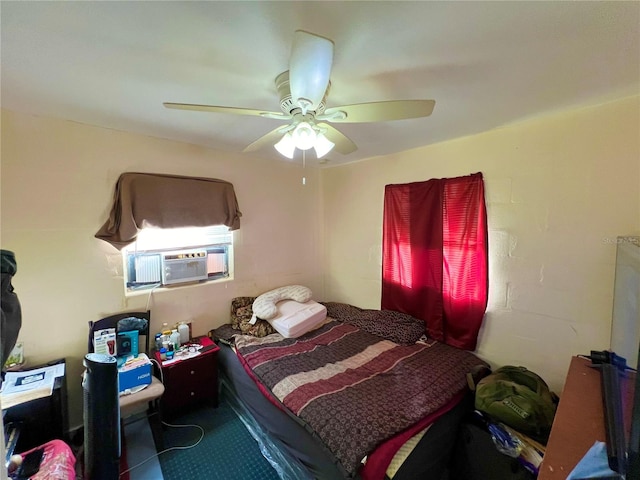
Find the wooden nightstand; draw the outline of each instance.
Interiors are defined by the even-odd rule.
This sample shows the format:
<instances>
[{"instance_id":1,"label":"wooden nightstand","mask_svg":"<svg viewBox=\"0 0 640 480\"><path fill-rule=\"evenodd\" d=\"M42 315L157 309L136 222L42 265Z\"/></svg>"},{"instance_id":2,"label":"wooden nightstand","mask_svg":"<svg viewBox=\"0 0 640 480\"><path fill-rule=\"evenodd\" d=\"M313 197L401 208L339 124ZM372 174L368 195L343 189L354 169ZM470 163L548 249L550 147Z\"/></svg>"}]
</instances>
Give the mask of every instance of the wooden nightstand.
<instances>
[{"instance_id":1,"label":"wooden nightstand","mask_svg":"<svg viewBox=\"0 0 640 480\"><path fill-rule=\"evenodd\" d=\"M209 403L216 407L218 406L218 377L217 354L220 348L207 337L199 337L193 341L203 345L199 355L182 360L178 359L171 362L162 364L162 373L165 391L161 399L162 415L173 416L182 412L187 408L204 402ZM161 360L156 352L156 359Z\"/></svg>"}]
</instances>

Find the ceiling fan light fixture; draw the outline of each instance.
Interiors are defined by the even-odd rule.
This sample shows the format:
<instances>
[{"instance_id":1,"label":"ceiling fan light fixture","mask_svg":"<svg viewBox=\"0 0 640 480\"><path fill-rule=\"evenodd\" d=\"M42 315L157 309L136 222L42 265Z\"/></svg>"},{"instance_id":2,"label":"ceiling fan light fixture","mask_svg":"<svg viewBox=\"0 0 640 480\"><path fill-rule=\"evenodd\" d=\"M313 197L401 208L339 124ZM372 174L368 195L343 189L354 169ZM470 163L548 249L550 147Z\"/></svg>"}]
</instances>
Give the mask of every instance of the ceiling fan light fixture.
<instances>
[{"instance_id":1,"label":"ceiling fan light fixture","mask_svg":"<svg viewBox=\"0 0 640 480\"><path fill-rule=\"evenodd\" d=\"M305 122L300 122L293 131L292 136L295 147L301 150L307 150L313 147L316 143L317 133L314 129L309 123Z\"/></svg>"},{"instance_id":2,"label":"ceiling fan light fixture","mask_svg":"<svg viewBox=\"0 0 640 480\"><path fill-rule=\"evenodd\" d=\"M336 123L362 123L385 122L427 117L432 114L435 104L435 100L389 100L331 107L327 108L327 99L331 85L330 76L332 67L334 43L330 39L297 29L294 35L289 62L289 69L279 74L275 79L276 90L279 96L281 112L215 105L208 105L164 102L166 108L253 116L290 122L286 126L277 128L260 137L245 148L242 152L251 152L264 148L274 146L281 155L293 160L296 148L304 151L314 148L318 159L333 150L343 155L349 155L358 149L355 143L331 124Z\"/></svg>"},{"instance_id":3,"label":"ceiling fan light fixture","mask_svg":"<svg viewBox=\"0 0 640 480\"><path fill-rule=\"evenodd\" d=\"M280 154L290 159L293 159L296 146L291 133L287 132L278 143L275 144L274 147Z\"/></svg>"},{"instance_id":4,"label":"ceiling fan light fixture","mask_svg":"<svg viewBox=\"0 0 640 480\"><path fill-rule=\"evenodd\" d=\"M316 154L317 158L321 158L332 150L336 143L331 142L324 134L321 133L317 135L316 141L314 147Z\"/></svg>"}]
</instances>

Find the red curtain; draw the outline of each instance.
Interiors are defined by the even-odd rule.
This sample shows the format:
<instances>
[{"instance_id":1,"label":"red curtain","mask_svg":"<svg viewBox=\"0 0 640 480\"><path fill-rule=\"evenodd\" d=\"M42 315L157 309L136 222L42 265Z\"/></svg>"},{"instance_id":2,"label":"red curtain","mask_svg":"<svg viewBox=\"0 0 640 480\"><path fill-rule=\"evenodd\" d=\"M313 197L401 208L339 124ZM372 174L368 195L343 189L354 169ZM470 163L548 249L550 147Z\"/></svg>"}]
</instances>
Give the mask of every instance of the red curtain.
<instances>
[{"instance_id":1,"label":"red curtain","mask_svg":"<svg viewBox=\"0 0 640 480\"><path fill-rule=\"evenodd\" d=\"M428 336L456 347L474 351L487 303L488 293L488 247L483 179L481 172L469 176L398 185L387 185L385 189L383 235L382 308L403 312L424 320Z\"/></svg>"}]
</instances>

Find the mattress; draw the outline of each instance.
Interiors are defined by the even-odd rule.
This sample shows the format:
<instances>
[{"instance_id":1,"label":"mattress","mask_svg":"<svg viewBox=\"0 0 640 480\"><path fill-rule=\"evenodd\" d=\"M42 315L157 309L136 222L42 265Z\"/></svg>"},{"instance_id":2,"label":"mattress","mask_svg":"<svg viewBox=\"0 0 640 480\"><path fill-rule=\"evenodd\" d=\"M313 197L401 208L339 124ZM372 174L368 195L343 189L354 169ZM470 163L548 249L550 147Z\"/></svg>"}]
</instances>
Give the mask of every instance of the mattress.
<instances>
[{"instance_id":1,"label":"mattress","mask_svg":"<svg viewBox=\"0 0 640 480\"><path fill-rule=\"evenodd\" d=\"M297 338L285 338L277 333L260 338L246 335L235 335L234 342L238 355L249 375L255 378L265 393L310 427L338 459L344 469L353 476L360 470L362 459L396 436L401 435L405 441L440 416L448 405L468 389L467 374L483 362L473 354L436 341L401 344L366 331L353 324L336 320L332 317L316 328ZM365 469L384 473L388 464L368 462ZM387 327L394 327L392 319L387 318ZM385 313L381 311L380 321L385 321Z\"/></svg>"},{"instance_id":2,"label":"mattress","mask_svg":"<svg viewBox=\"0 0 640 480\"><path fill-rule=\"evenodd\" d=\"M219 361L221 377L232 393L239 400L276 446L285 452L286 456L308 473L308 477L323 480L347 479L360 477L351 477L341 468L333 455L314 433L308 430L300 420L264 396L252 378L248 375L233 349L220 343ZM467 398L457 402L434 422L400 465L394 465L394 473L393 480L411 480L417 478L436 480L446 477L446 467L461 419L472 407L472 400Z\"/></svg>"},{"instance_id":3,"label":"mattress","mask_svg":"<svg viewBox=\"0 0 640 480\"><path fill-rule=\"evenodd\" d=\"M254 381L246 372L233 349L221 342L218 356L221 381L242 404L278 448L283 449L290 458L309 473L306 479L341 479L346 478L334 461L329 451L308 431L304 427L296 418L290 415L283 409L279 408L263 395Z\"/></svg>"},{"instance_id":4,"label":"mattress","mask_svg":"<svg viewBox=\"0 0 640 480\"><path fill-rule=\"evenodd\" d=\"M302 303L292 300L285 300L277 303L277 315L268 321L276 331L286 338L296 338L302 335L318 325L327 318L327 311L326 307L312 300Z\"/></svg>"}]
</instances>

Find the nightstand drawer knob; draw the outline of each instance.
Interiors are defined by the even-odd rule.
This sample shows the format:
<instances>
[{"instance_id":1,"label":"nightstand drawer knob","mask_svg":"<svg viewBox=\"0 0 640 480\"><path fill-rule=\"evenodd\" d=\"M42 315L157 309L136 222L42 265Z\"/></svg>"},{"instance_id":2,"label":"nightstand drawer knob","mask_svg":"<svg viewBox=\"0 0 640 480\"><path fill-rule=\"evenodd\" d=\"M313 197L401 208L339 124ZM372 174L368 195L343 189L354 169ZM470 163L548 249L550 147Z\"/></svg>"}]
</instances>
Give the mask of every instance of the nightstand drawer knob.
<instances>
[{"instance_id":1,"label":"nightstand drawer knob","mask_svg":"<svg viewBox=\"0 0 640 480\"><path fill-rule=\"evenodd\" d=\"M195 396L195 393L193 392L189 393L192 395L190 396Z\"/></svg>"},{"instance_id":2,"label":"nightstand drawer knob","mask_svg":"<svg viewBox=\"0 0 640 480\"><path fill-rule=\"evenodd\" d=\"M192 374L190 375L192 375L196 374L195 373L192 369L190 373Z\"/></svg>"}]
</instances>

